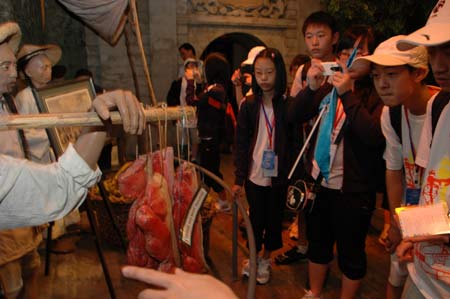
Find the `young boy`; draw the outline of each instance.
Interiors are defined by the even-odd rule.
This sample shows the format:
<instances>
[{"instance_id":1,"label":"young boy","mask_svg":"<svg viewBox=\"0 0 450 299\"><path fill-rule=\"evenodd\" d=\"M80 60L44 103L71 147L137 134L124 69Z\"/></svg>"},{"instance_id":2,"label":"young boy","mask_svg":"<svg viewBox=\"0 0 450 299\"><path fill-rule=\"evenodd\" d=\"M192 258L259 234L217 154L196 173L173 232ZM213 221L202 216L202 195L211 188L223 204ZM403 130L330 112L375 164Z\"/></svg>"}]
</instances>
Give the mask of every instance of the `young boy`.
<instances>
[{"instance_id":1,"label":"young boy","mask_svg":"<svg viewBox=\"0 0 450 299\"><path fill-rule=\"evenodd\" d=\"M327 13L322 11L318 11L313 13L306 18L303 25L302 30L308 51L312 58L318 59L324 62L329 61L335 61L334 48L339 38L339 34L336 20L332 16ZM306 259L306 254L308 247L308 243L306 237L306 222L303 212L299 212L297 216L297 221L292 224L298 226L298 238L297 245L291 249L277 256L274 261L278 264L289 264L302 259ZM304 64L298 68L292 84L290 95L294 98L306 85L306 75L307 69L311 64ZM295 152L298 153L303 142L294 137L297 145ZM300 123L297 131L302 135L302 124ZM292 158L295 162L296 156Z\"/></svg>"},{"instance_id":2,"label":"young boy","mask_svg":"<svg viewBox=\"0 0 450 299\"><path fill-rule=\"evenodd\" d=\"M421 185L421 170L415 164L415 160L425 115L427 103L431 96L438 92L438 88L425 85L423 81L428 73L428 55L425 47L421 46L402 52L397 49L396 42L406 36L395 36L381 43L375 50L373 55L359 58L352 64L356 66L361 63L370 63L373 81L378 94L386 105L383 109L381 120L381 125L386 141L386 147L384 155L386 162L386 185L391 215L394 215L396 208L402 205L414 205L418 203ZM407 271L405 265L400 264L395 254L395 250L401 239L400 232L396 221L392 219L385 248L391 252L391 267L387 285L386 299L400 298L407 275Z\"/></svg>"},{"instance_id":3,"label":"young boy","mask_svg":"<svg viewBox=\"0 0 450 299\"><path fill-rule=\"evenodd\" d=\"M303 299L317 299L321 296L329 264L334 260L334 247L336 243L338 265L342 273L340 298L355 298L367 270L367 265L365 248L366 238L375 204L375 193L378 186L377 172L385 143L380 124L380 117L383 105L370 81L368 69L358 68L347 70L343 64L343 72L336 71L327 81L322 63L312 58L312 63L307 75L308 86L299 92L289 108L288 119L292 121L306 121L318 115L320 111L326 111L320 123L317 136L311 143L314 147L313 156L307 157L312 167L307 171L320 187L316 194L312 208L306 214L308 243L308 270L311 290L307 291ZM372 47L372 31L367 27L366 31L354 37L352 44L358 56L369 52ZM321 103L329 101L330 108L322 110ZM350 36L354 29L350 29L345 32ZM337 93L337 98L331 95ZM332 87L336 88L330 93Z\"/></svg>"},{"instance_id":4,"label":"young boy","mask_svg":"<svg viewBox=\"0 0 450 299\"><path fill-rule=\"evenodd\" d=\"M440 0L432 11L426 25L397 43L397 47L402 51L418 45L423 45L427 47L431 66L436 81L443 90L428 102L424 124L416 159L416 164L424 168L422 191L420 195L419 205L426 205L446 202L450 206L450 149L449 145L450 127L450 107L449 103L450 93L450 51L450 2ZM403 298L450 298L450 236L448 234L434 236L403 239L397 248L397 254L401 260L411 261L407 264L409 275L404 287Z\"/></svg>"}]
</instances>

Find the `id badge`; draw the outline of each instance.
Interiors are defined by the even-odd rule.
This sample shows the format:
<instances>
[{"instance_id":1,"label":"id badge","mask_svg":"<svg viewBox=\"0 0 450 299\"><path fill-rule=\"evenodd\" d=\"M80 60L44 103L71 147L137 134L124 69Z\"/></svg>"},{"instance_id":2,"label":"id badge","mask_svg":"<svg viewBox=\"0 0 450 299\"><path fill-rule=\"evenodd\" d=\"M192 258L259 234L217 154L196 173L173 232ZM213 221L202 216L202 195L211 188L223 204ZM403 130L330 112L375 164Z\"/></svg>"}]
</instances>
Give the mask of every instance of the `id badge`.
<instances>
[{"instance_id":1,"label":"id badge","mask_svg":"<svg viewBox=\"0 0 450 299\"><path fill-rule=\"evenodd\" d=\"M417 205L419 202L421 190L420 188L406 188L406 192L405 201L406 206Z\"/></svg>"},{"instance_id":2,"label":"id badge","mask_svg":"<svg viewBox=\"0 0 450 299\"><path fill-rule=\"evenodd\" d=\"M274 151L270 150L264 150L263 154L262 163L262 169L271 170L273 170L275 166L275 155Z\"/></svg>"},{"instance_id":3,"label":"id badge","mask_svg":"<svg viewBox=\"0 0 450 299\"><path fill-rule=\"evenodd\" d=\"M276 177L277 175L278 161L277 157L273 151L269 150L265 150L263 154L262 164L263 176L266 177Z\"/></svg>"}]
</instances>

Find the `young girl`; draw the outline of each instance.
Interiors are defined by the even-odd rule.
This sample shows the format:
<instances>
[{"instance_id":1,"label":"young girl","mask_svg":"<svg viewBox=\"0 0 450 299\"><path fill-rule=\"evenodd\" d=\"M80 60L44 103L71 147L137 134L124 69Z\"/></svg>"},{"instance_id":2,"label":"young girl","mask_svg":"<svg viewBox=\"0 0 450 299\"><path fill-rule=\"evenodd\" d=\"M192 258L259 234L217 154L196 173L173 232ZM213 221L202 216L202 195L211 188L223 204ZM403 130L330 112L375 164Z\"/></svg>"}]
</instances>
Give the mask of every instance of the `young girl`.
<instances>
[{"instance_id":1,"label":"young girl","mask_svg":"<svg viewBox=\"0 0 450 299\"><path fill-rule=\"evenodd\" d=\"M229 85L230 69L227 59L220 53L214 52L207 55L204 63L207 85L204 91L197 96L195 92L193 72L186 72L187 83L186 94L186 101L188 105L195 105L197 109L198 122L197 125L200 141L198 157L199 156L199 164L219 177L223 178L220 168L220 142L225 124L225 120L227 100L227 90ZM216 182L207 176L205 178L205 184L212 188L218 193L217 206L219 211L226 212L230 211L231 207L230 203L227 199L225 189Z\"/></svg>"},{"instance_id":2,"label":"young girl","mask_svg":"<svg viewBox=\"0 0 450 299\"><path fill-rule=\"evenodd\" d=\"M254 71L252 81L252 87L254 94L243 100L238 116L238 122L236 131L235 172L236 177L233 192L235 196L240 196L244 183L248 202L250 218L254 232L257 252L263 251L257 260L257 283L264 284L269 281L271 264L270 259L271 252L282 247L282 215L285 199L287 168L287 146L288 138L286 100L284 95L286 90L286 74L284 61L278 50L269 48L262 51L257 55L253 64ZM249 277L250 260L246 259L243 265L242 274Z\"/></svg>"}]
</instances>

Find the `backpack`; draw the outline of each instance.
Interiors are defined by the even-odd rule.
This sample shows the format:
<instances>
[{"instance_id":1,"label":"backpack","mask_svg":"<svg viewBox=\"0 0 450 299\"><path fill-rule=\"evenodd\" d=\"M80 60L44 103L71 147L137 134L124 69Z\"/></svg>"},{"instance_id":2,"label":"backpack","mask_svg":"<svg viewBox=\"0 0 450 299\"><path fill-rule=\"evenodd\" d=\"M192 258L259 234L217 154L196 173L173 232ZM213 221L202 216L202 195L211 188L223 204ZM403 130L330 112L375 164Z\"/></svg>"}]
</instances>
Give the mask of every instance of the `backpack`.
<instances>
[{"instance_id":1,"label":"backpack","mask_svg":"<svg viewBox=\"0 0 450 299\"><path fill-rule=\"evenodd\" d=\"M434 132L441 113L445 106L449 103L450 97L450 92L440 91L433 102L432 107L431 115L432 121L432 135L434 135ZM395 132L399 138L401 144L402 142L401 117L401 113L402 105L397 105L399 106L389 107L389 112L391 124Z\"/></svg>"}]
</instances>

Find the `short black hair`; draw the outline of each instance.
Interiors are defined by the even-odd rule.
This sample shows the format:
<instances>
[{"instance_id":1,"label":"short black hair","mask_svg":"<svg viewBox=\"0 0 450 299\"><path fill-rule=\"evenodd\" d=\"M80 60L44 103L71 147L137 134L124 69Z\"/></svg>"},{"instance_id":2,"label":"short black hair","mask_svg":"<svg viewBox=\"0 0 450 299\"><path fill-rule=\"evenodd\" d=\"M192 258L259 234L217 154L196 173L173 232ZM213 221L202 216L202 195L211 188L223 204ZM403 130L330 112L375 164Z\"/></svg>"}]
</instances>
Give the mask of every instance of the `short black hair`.
<instances>
[{"instance_id":1,"label":"short black hair","mask_svg":"<svg viewBox=\"0 0 450 299\"><path fill-rule=\"evenodd\" d=\"M266 48L259 53L255 58L253 65L253 70L256 62L260 58L267 58L273 61L274 65L275 65L276 75L274 91L274 98L276 99L284 95L286 91L287 85L287 78L285 64L283 58L281 54L277 49L273 48ZM262 91L261 87L257 83L257 81L255 76L255 72L253 72L252 79L252 89L255 95L262 95Z\"/></svg>"},{"instance_id":2,"label":"short black hair","mask_svg":"<svg viewBox=\"0 0 450 299\"><path fill-rule=\"evenodd\" d=\"M221 53L217 52L213 52L208 54L204 62L205 74L206 80L208 85L214 84L216 83L221 84L227 89L229 86L231 75L230 66L228 61L225 56Z\"/></svg>"},{"instance_id":3,"label":"short black hair","mask_svg":"<svg viewBox=\"0 0 450 299\"><path fill-rule=\"evenodd\" d=\"M303 54L299 54L295 56L291 62L290 66L289 67L289 71L291 71L294 67L295 66L300 66L310 61L311 60L310 56Z\"/></svg>"},{"instance_id":4,"label":"short black hair","mask_svg":"<svg viewBox=\"0 0 450 299\"><path fill-rule=\"evenodd\" d=\"M338 28L337 23L334 17L330 14L326 12L322 11L318 11L309 15L305 20L303 24L302 29L303 35L305 35L306 30L309 25L313 24L320 25L324 25L330 28L333 34L337 32L338 32Z\"/></svg>"},{"instance_id":5,"label":"short black hair","mask_svg":"<svg viewBox=\"0 0 450 299\"><path fill-rule=\"evenodd\" d=\"M373 53L375 46L375 40L374 33L372 27L365 25L353 25L345 30L341 37L338 43L336 51L338 53L345 49L352 49L356 40L361 37L360 47L367 39L367 42L369 53Z\"/></svg>"},{"instance_id":6,"label":"short black hair","mask_svg":"<svg viewBox=\"0 0 450 299\"><path fill-rule=\"evenodd\" d=\"M196 56L196 52L194 47L189 43L184 43L180 46L179 46L178 50L180 51L181 49L190 50L191 50L194 55L195 56Z\"/></svg>"}]
</instances>

